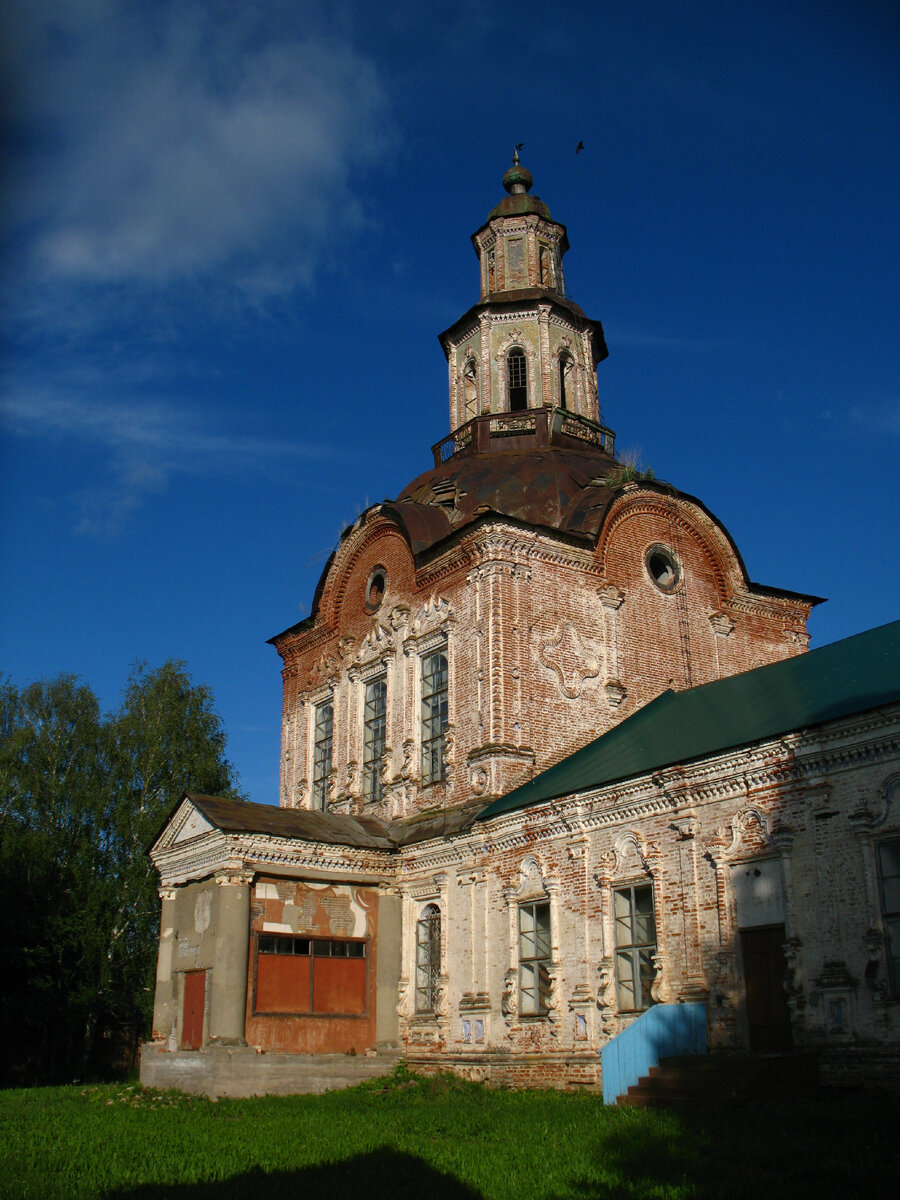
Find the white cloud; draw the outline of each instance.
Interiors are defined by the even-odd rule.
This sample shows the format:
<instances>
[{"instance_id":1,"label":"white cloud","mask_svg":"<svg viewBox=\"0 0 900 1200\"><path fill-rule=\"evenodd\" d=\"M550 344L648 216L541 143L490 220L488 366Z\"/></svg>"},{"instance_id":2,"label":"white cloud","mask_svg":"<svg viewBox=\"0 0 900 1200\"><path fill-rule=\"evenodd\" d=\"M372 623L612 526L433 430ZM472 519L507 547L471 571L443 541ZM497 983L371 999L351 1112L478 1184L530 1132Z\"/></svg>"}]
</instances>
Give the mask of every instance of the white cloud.
<instances>
[{"instance_id":1,"label":"white cloud","mask_svg":"<svg viewBox=\"0 0 900 1200\"><path fill-rule=\"evenodd\" d=\"M39 391L19 390L0 400L0 421L12 435L58 441L100 454L102 465L97 482L75 494L76 533L106 539L117 537L123 530L130 515L142 505L147 496L164 491L178 474L244 478L250 473L268 472L279 463L333 458L338 452L327 447L224 431L213 427L194 409L190 413L168 401L102 401L79 395L73 386L64 384Z\"/></svg>"},{"instance_id":2,"label":"white cloud","mask_svg":"<svg viewBox=\"0 0 900 1200\"><path fill-rule=\"evenodd\" d=\"M46 279L79 283L159 285L221 273L252 296L282 293L309 280L324 255L365 223L365 175L390 149L393 138L388 101L374 64L346 43L311 31L306 5L225 6L212 2L139 6L115 0L96 2L21 0L8 24L18 52L20 154L13 162L12 217L32 267Z\"/></svg>"}]
</instances>

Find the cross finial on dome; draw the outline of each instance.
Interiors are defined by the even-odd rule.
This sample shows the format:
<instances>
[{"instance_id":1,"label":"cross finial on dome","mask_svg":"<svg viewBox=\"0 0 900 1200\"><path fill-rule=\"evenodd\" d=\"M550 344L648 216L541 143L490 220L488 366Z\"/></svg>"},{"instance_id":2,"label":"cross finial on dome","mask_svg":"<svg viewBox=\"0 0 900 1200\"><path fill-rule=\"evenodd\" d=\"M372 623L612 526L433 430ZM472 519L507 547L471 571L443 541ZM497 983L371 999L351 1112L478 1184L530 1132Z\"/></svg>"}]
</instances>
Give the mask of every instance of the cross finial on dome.
<instances>
[{"instance_id":1,"label":"cross finial on dome","mask_svg":"<svg viewBox=\"0 0 900 1200\"><path fill-rule=\"evenodd\" d=\"M530 172L520 164L519 151L525 143L520 143L515 147L513 157L513 164L505 173L502 180L505 190L509 193L515 195L527 193L532 186L533 178Z\"/></svg>"}]
</instances>

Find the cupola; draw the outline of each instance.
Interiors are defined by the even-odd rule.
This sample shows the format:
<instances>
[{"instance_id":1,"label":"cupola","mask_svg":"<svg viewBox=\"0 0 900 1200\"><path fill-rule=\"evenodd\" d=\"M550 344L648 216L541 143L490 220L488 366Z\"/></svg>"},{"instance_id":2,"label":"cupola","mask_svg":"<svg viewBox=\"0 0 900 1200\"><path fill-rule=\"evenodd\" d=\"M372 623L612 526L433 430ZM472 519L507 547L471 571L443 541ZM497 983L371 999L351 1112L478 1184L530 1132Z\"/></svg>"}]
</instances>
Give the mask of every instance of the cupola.
<instances>
[{"instance_id":1,"label":"cupola","mask_svg":"<svg viewBox=\"0 0 900 1200\"><path fill-rule=\"evenodd\" d=\"M506 194L472 238L480 265L480 301L439 337L449 363L450 429L454 436L471 422L505 414L559 411L569 423L584 423L587 439L610 450L605 438L598 441L590 429L601 430L595 366L608 354L600 322L590 320L566 294L562 259L569 248L566 227L552 219L548 206L532 192L532 174L521 162L517 149L502 181Z\"/></svg>"},{"instance_id":2,"label":"cupola","mask_svg":"<svg viewBox=\"0 0 900 1200\"><path fill-rule=\"evenodd\" d=\"M549 209L540 198L529 194L533 183L531 172L522 166L516 149L512 165L503 176L503 186L508 194L490 213L484 226L474 234L472 240L481 265L481 296L483 300L500 293L530 288L539 288L565 295L562 258L569 247L565 227L552 220Z\"/></svg>"}]
</instances>

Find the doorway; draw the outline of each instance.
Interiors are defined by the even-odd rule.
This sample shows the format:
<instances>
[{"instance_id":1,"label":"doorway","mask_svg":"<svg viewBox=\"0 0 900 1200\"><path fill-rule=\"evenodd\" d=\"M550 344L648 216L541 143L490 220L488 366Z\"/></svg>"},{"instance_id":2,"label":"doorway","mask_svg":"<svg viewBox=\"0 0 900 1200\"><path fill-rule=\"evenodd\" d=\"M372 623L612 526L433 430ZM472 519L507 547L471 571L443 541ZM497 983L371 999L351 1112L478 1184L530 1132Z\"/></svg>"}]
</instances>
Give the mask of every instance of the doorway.
<instances>
[{"instance_id":1,"label":"doorway","mask_svg":"<svg viewBox=\"0 0 900 1200\"><path fill-rule=\"evenodd\" d=\"M206 971L191 971L184 974L183 1014L181 1044L181 1050L198 1050L202 1047L205 1004L205 991Z\"/></svg>"},{"instance_id":2,"label":"doorway","mask_svg":"<svg viewBox=\"0 0 900 1200\"><path fill-rule=\"evenodd\" d=\"M784 924L773 926L740 930L750 1048L755 1051L786 1051L792 1048L790 1013L784 988L785 960L783 948L786 938Z\"/></svg>"}]
</instances>

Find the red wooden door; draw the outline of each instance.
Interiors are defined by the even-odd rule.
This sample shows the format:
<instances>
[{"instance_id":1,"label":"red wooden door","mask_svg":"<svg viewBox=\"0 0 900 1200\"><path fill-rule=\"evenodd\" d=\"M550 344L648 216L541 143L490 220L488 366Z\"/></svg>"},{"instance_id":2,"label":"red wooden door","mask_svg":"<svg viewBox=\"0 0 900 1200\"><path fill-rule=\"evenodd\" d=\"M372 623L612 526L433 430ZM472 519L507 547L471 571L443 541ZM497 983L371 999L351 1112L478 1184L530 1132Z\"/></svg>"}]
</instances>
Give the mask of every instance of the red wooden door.
<instances>
[{"instance_id":1,"label":"red wooden door","mask_svg":"<svg viewBox=\"0 0 900 1200\"><path fill-rule=\"evenodd\" d=\"M195 971L184 974L184 996L181 1050L198 1050L202 1047L205 1000L205 971Z\"/></svg>"},{"instance_id":2,"label":"red wooden door","mask_svg":"<svg viewBox=\"0 0 900 1200\"><path fill-rule=\"evenodd\" d=\"M741 930L741 934L750 1048L759 1051L780 1051L790 1049L792 1044L790 1014L784 989L785 963L783 948L785 940L785 930L783 925L762 928Z\"/></svg>"}]
</instances>

